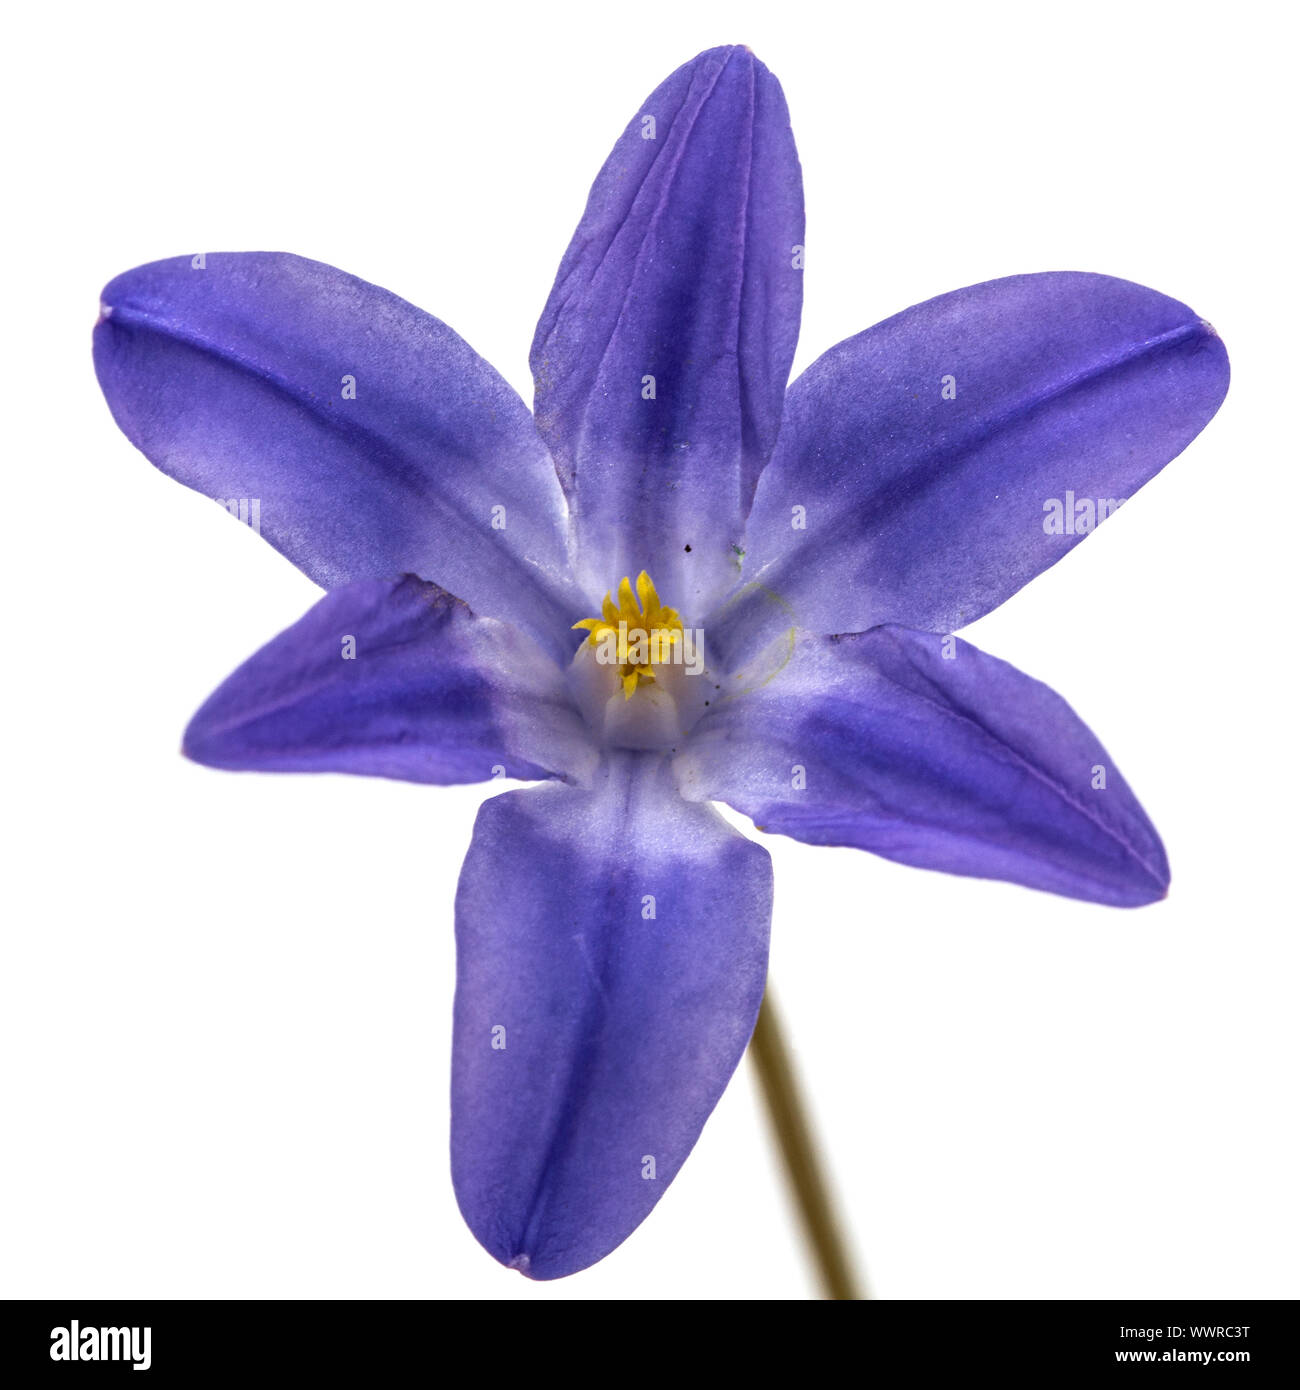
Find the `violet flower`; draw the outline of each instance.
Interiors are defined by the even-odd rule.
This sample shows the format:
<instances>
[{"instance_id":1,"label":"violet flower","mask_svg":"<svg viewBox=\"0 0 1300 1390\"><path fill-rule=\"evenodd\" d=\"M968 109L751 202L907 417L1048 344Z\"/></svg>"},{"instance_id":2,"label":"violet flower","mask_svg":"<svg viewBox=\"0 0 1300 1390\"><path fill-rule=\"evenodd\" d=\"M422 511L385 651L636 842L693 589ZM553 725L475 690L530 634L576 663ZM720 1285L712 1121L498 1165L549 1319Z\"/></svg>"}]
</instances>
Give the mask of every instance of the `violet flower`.
<instances>
[{"instance_id":1,"label":"violet flower","mask_svg":"<svg viewBox=\"0 0 1300 1390\"><path fill-rule=\"evenodd\" d=\"M481 807L458 885L452 1117L452 1176L466 1222L495 1258L540 1279L568 1275L604 1257L644 1219L685 1160L747 1045L764 990L772 885L768 852L731 829L709 803L726 801L770 832L1119 906L1161 899L1170 877L1160 839L1101 745L1060 696L953 636L1057 560L1194 438L1225 396L1229 365L1214 330L1178 301L1123 280L1075 272L1016 276L945 294L838 344L786 389L801 307L803 216L800 169L779 83L744 47L705 51L655 89L612 150L563 261L534 338L535 414L450 328L391 294L324 265L283 254L220 254L155 262L109 284L94 344L98 378L121 429L163 472L216 499L256 499L262 535L329 593L223 683L189 724L184 751L218 769L361 773L445 785L508 776L546 784L493 797Z\"/></svg>"}]
</instances>

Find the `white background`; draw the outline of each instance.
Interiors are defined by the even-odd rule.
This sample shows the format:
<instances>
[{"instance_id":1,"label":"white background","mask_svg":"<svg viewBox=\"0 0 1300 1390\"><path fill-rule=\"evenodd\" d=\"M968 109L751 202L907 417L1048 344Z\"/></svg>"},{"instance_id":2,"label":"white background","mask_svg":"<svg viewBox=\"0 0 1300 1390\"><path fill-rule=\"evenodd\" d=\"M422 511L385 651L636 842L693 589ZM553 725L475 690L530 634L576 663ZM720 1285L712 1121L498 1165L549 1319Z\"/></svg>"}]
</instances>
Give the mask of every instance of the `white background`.
<instances>
[{"instance_id":1,"label":"white background","mask_svg":"<svg viewBox=\"0 0 1300 1390\"><path fill-rule=\"evenodd\" d=\"M90 332L101 284L130 265L198 250L293 249L387 286L451 323L530 400L526 357L533 327L597 166L642 99L673 67L715 43L747 42L784 82L805 170L809 258L799 370L839 339L932 294L1015 271L1098 269L1183 298L1220 329L1235 366L1229 401L1203 436L1105 528L966 635L1062 691L1107 743L1165 838L1175 874L1167 903L1127 913L770 838L778 879L772 971L854 1239L876 1295L889 1298L1298 1296L1294 751L1295 350L1291 33L1282 6L831 4L279 5L84 5L9 21L5 286L5 911L0 964L0 1295L802 1299L812 1293L747 1066L741 1069L682 1175L641 1230L596 1269L553 1285L530 1284L484 1255L457 1216L446 1163L453 885L483 788L443 790L361 779L236 776L188 765L176 753L183 724L217 681L314 601L314 586L247 529L154 471L114 428L91 371Z\"/></svg>"}]
</instances>

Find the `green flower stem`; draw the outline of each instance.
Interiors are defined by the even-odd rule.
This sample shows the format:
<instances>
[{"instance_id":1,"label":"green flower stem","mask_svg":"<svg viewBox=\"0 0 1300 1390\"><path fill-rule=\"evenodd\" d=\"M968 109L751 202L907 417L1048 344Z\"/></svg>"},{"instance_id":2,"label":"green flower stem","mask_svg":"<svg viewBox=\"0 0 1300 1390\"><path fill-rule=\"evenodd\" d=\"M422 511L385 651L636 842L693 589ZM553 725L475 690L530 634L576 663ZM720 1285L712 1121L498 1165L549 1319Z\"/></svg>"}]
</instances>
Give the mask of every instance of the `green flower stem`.
<instances>
[{"instance_id":1,"label":"green flower stem","mask_svg":"<svg viewBox=\"0 0 1300 1390\"><path fill-rule=\"evenodd\" d=\"M826 1299L859 1301L868 1296L858 1290L845 1244L841 1235L810 1128L805 1107L769 988L763 1001L749 1049L758 1072L769 1118L782 1154L788 1180L799 1211L807 1240L816 1263Z\"/></svg>"}]
</instances>

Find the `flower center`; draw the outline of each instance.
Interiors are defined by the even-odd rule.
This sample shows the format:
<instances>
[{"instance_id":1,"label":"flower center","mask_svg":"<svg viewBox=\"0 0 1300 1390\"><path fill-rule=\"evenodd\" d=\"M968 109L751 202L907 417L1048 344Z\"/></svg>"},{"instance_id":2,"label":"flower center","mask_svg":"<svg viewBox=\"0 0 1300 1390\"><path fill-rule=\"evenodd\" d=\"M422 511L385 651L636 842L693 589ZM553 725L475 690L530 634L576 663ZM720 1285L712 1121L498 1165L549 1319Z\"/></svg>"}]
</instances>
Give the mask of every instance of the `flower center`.
<instances>
[{"instance_id":1,"label":"flower center","mask_svg":"<svg viewBox=\"0 0 1300 1390\"><path fill-rule=\"evenodd\" d=\"M603 601L601 617L584 619L572 625L589 633L585 646L596 648L596 660L602 664L619 667L625 701L630 699L641 682L655 682L655 666L674 661L674 645L680 646L683 639L683 624L677 611L662 605L650 576L643 569L634 583L626 576L617 587L618 603L609 592Z\"/></svg>"}]
</instances>

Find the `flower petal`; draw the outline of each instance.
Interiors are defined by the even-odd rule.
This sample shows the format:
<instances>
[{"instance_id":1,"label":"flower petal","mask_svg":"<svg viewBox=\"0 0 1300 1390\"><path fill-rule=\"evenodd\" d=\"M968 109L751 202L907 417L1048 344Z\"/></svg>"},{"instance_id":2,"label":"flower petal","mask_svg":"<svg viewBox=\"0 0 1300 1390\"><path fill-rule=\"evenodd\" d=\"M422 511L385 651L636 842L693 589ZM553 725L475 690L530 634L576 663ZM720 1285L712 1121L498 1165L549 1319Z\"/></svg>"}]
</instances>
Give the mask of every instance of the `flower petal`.
<instances>
[{"instance_id":1,"label":"flower petal","mask_svg":"<svg viewBox=\"0 0 1300 1390\"><path fill-rule=\"evenodd\" d=\"M476 618L462 602L411 575L398 581L363 580L329 592L297 623L267 644L220 686L195 716L185 734L184 753L199 763L232 770L354 773L441 784L481 781L496 777L589 779L599 756L569 698L561 670L525 635L498 620Z\"/></svg>"},{"instance_id":2,"label":"flower petal","mask_svg":"<svg viewBox=\"0 0 1300 1390\"><path fill-rule=\"evenodd\" d=\"M574 508L582 577L592 593L601 593L621 575L648 569L668 603L698 619L735 580L737 553L756 480L774 445L798 330L803 272L793 266L804 236L801 176L784 98L777 80L747 49L710 49L676 71L644 102L600 171L537 328L531 356L538 426L552 451Z\"/></svg>"},{"instance_id":3,"label":"flower petal","mask_svg":"<svg viewBox=\"0 0 1300 1390\"><path fill-rule=\"evenodd\" d=\"M130 270L107 285L95 340L95 369L114 416L123 431L163 472L218 500L256 502L261 534L323 587L411 572L457 593L483 615L515 620L552 643L583 606L567 599L566 508L557 478L524 404L498 374L445 325L388 292L328 266L285 254L251 253L172 259Z\"/></svg>"},{"instance_id":4,"label":"flower petal","mask_svg":"<svg viewBox=\"0 0 1300 1390\"><path fill-rule=\"evenodd\" d=\"M714 810L682 802L659 755L615 754L591 792L553 786L503 794L481 807L457 896L458 971L453 1061L452 1167L460 1208L477 1238L500 1261L542 1280L574 1273L607 1255L645 1218L685 1160L746 1047L764 990L772 876L768 854L727 826Z\"/></svg>"},{"instance_id":5,"label":"flower petal","mask_svg":"<svg viewBox=\"0 0 1300 1390\"><path fill-rule=\"evenodd\" d=\"M904 863L953 873L1006 880L1064 895L1117 906L1139 906L1165 896L1169 868L1157 833L1097 738L1051 689L961 640L887 625L865 633L826 638L802 634L778 677L721 707L698 726L675 763L684 796L721 799L753 818L760 828L816 844L855 846Z\"/></svg>"},{"instance_id":6,"label":"flower petal","mask_svg":"<svg viewBox=\"0 0 1300 1390\"><path fill-rule=\"evenodd\" d=\"M1087 534L1088 515L1129 497L1187 445L1211 418L1228 389L1228 358L1214 331L1183 304L1141 286L1096 274L1050 273L997 280L930 300L840 344L821 357L790 387L781 442L758 490L746 540L746 579L754 584L712 629L713 647L739 662L789 622L820 633L864 630L885 621L945 632L975 621L1065 554ZM1054 517L1077 500L1084 514L1053 534Z\"/></svg>"}]
</instances>

